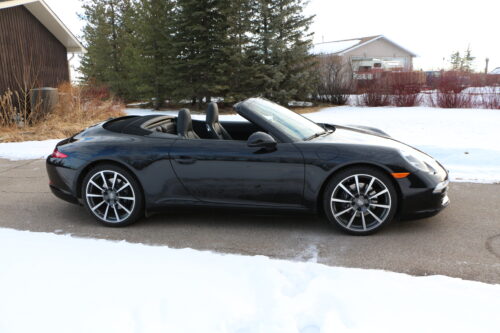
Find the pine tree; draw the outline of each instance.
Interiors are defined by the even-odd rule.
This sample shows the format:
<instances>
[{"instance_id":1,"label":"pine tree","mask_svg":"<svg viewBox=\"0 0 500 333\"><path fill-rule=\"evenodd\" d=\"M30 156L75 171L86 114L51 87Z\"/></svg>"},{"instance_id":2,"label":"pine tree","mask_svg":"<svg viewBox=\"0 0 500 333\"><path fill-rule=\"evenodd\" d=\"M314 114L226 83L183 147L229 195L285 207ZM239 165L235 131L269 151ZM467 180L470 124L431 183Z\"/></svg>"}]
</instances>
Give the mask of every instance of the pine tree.
<instances>
[{"instance_id":1,"label":"pine tree","mask_svg":"<svg viewBox=\"0 0 500 333\"><path fill-rule=\"evenodd\" d=\"M472 53L469 45L468 47L465 51L463 56L460 55L462 54L458 51L454 52L450 57L450 63L452 67L452 70L459 71L464 71L469 72L473 70L473 62L476 58L472 56Z\"/></svg>"},{"instance_id":2,"label":"pine tree","mask_svg":"<svg viewBox=\"0 0 500 333\"><path fill-rule=\"evenodd\" d=\"M253 40L252 35L253 30L252 19L256 14L255 11L254 0L234 0L229 2L223 12L227 19L228 24L227 39L227 46L225 50L226 58L226 70L224 74L225 81L230 89L225 93L226 102L235 102L252 96L256 94L256 77L259 70L257 53L255 48L252 43Z\"/></svg>"},{"instance_id":3,"label":"pine tree","mask_svg":"<svg viewBox=\"0 0 500 333\"><path fill-rule=\"evenodd\" d=\"M227 3L222 0L178 0L175 20L176 32L173 45L176 52L175 72L177 88L175 92L178 96L187 96L201 105L204 98L208 102L214 96L219 96L230 88L225 83L225 76L227 65L227 56L225 49L228 44L227 32L228 28L227 18L223 14L223 9Z\"/></svg>"},{"instance_id":4,"label":"pine tree","mask_svg":"<svg viewBox=\"0 0 500 333\"><path fill-rule=\"evenodd\" d=\"M307 32L313 17L305 17L302 13L306 0L156 0L85 0L83 18L88 20L83 32L88 52L83 59L81 69L86 80L106 84L118 95L126 99L148 98L156 100L155 107L159 108L165 99L189 99L200 104L216 96L232 102L254 95L262 95L285 104L292 98L306 98L312 86L310 46L312 36Z\"/></svg>"},{"instance_id":5,"label":"pine tree","mask_svg":"<svg viewBox=\"0 0 500 333\"><path fill-rule=\"evenodd\" d=\"M309 51L312 43L312 34L307 33L313 17L306 17L301 13L307 1L301 0L255 0L257 16L253 23L256 27L255 45L261 56L260 66L261 68L259 77L262 84L265 96L284 104L288 103L293 98L306 98L311 91L313 77L311 69L313 61Z\"/></svg>"},{"instance_id":6,"label":"pine tree","mask_svg":"<svg viewBox=\"0 0 500 333\"><path fill-rule=\"evenodd\" d=\"M462 58L459 51L457 51L453 53L452 54L450 57L450 62L452 66L452 70L460 70L460 69L462 65Z\"/></svg>"},{"instance_id":7,"label":"pine tree","mask_svg":"<svg viewBox=\"0 0 500 333\"><path fill-rule=\"evenodd\" d=\"M80 69L86 81L106 84L115 93L120 96L126 98L131 97L136 94L133 82L129 76L130 71L128 69L134 65L126 62L127 58L124 55L126 49L132 47L133 36L131 35L132 29L126 26L127 19L133 12L130 0L86 0L83 5L84 13L83 18L87 23L83 30L83 37L86 43L87 53L83 56Z\"/></svg>"},{"instance_id":8,"label":"pine tree","mask_svg":"<svg viewBox=\"0 0 500 333\"><path fill-rule=\"evenodd\" d=\"M172 0L140 0L135 7L137 15L135 32L136 36L135 59L135 67L132 71L137 79L138 85L138 90L142 98L154 99L154 108L157 110L170 95L175 86L173 80L173 64L175 57L175 53L172 47L173 38L175 31L172 22L174 3Z\"/></svg>"},{"instance_id":9,"label":"pine tree","mask_svg":"<svg viewBox=\"0 0 500 333\"><path fill-rule=\"evenodd\" d=\"M472 71L473 63L475 57L473 57L470 49L470 47L469 45L467 49L464 53L462 70L469 72Z\"/></svg>"}]
</instances>

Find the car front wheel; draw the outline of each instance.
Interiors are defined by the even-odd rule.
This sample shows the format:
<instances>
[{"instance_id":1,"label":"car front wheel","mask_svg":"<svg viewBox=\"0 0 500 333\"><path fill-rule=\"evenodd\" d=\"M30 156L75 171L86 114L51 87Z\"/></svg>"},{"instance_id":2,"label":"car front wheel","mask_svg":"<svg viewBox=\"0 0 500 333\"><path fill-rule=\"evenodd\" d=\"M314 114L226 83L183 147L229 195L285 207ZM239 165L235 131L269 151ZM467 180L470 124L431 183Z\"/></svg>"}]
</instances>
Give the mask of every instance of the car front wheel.
<instances>
[{"instance_id":1,"label":"car front wheel","mask_svg":"<svg viewBox=\"0 0 500 333\"><path fill-rule=\"evenodd\" d=\"M323 200L323 204L328 220L337 228L347 233L355 235L367 235L376 232L387 225L394 217L397 206L397 196L394 185L389 177L384 173L374 168L364 167L355 167L353 168L344 170L333 176L327 186Z\"/></svg>"},{"instance_id":2,"label":"car front wheel","mask_svg":"<svg viewBox=\"0 0 500 333\"><path fill-rule=\"evenodd\" d=\"M143 210L143 200L139 185L133 176L126 170L120 167L113 165L98 165L89 172L85 177L82 183L82 197L84 205L91 215L104 225L117 227L128 225L136 221L142 216Z\"/></svg>"}]
</instances>

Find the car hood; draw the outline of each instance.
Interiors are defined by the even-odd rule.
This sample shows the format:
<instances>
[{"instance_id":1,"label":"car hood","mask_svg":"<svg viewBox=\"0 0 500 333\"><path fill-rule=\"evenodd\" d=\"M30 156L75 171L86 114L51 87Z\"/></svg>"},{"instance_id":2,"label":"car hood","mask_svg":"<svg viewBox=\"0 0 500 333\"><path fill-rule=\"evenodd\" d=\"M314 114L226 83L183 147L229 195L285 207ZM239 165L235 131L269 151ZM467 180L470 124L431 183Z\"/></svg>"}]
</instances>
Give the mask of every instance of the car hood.
<instances>
[{"instance_id":1,"label":"car hood","mask_svg":"<svg viewBox=\"0 0 500 333\"><path fill-rule=\"evenodd\" d=\"M340 126L335 125L335 131L334 131L328 135L324 135L308 141L317 144L346 144L383 147L400 151L409 152L416 157L430 165L437 170L441 169L446 170L437 160L425 153L417 149L399 141L391 138L387 136L379 135L371 131L357 128Z\"/></svg>"},{"instance_id":2,"label":"car hood","mask_svg":"<svg viewBox=\"0 0 500 333\"><path fill-rule=\"evenodd\" d=\"M383 146L402 149L414 149L413 147L391 138L387 136L379 135L371 131L358 128L341 126L335 125L335 131L328 135L324 135L311 140L308 142L321 143L338 143L353 144L364 145Z\"/></svg>"}]
</instances>

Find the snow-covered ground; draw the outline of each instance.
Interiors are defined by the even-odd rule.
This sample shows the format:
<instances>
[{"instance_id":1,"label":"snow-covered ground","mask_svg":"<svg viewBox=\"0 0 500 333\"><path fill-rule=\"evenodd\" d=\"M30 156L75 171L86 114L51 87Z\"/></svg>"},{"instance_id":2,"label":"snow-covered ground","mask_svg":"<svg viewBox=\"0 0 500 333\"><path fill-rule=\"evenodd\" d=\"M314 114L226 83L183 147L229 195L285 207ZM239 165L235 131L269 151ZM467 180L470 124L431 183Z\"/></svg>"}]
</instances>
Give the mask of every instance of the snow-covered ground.
<instances>
[{"instance_id":1,"label":"snow-covered ground","mask_svg":"<svg viewBox=\"0 0 500 333\"><path fill-rule=\"evenodd\" d=\"M304 115L315 121L344 125L350 125L355 124L376 127L385 131L395 138L418 148L436 158L451 171L450 176L453 181L488 182L486 183L500 182L500 132L497 127L500 122L500 114L499 110L477 109L441 109L429 107L415 107L407 108L385 107L377 108L345 106L341 107L326 108L317 112ZM0 143L0 158L21 159L40 158L51 153L57 140L15 143ZM150 114L154 111L139 109L127 109L127 113L131 115L141 115ZM237 115L222 115L221 120L245 120ZM176 111L154 112L158 114L177 115ZM193 119L204 119L204 115L193 115Z\"/></svg>"},{"instance_id":2,"label":"snow-covered ground","mask_svg":"<svg viewBox=\"0 0 500 333\"><path fill-rule=\"evenodd\" d=\"M30 141L10 143L0 143L0 158L8 159L13 160L36 159L46 158L54 150L55 146L61 139L52 139L54 140L34 141Z\"/></svg>"},{"instance_id":3,"label":"snow-covered ground","mask_svg":"<svg viewBox=\"0 0 500 333\"><path fill-rule=\"evenodd\" d=\"M0 333L35 332L41 333L78 332L108 333L145 332L309 332L500 332L500 285L491 285L441 276L417 277L383 271L330 267L312 262L305 263L276 260L261 256L224 255L187 249L175 249L101 240L73 238L69 236L0 229Z\"/></svg>"}]
</instances>

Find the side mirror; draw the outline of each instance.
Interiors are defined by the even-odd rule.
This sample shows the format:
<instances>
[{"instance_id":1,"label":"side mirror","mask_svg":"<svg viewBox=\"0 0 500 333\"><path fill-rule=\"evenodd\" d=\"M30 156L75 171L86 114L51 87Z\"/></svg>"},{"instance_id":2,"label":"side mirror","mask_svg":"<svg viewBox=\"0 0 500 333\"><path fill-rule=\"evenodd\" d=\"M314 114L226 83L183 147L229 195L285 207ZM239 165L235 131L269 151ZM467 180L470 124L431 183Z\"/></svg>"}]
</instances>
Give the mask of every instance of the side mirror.
<instances>
[{"instance_id":1,"label":"side mirror","mask_svg":"<svg viewBox=\"0 0 500 333\"><path fill-rule=\"evenodd\" d=\"M266 133L262 132L256 132L251 135L250 136L247 141L247 146L253 148L261 148L267 151L271 151L276 150L276 147L277 143L275 139L273 137Z\"/></svg>"}]
</instances>

